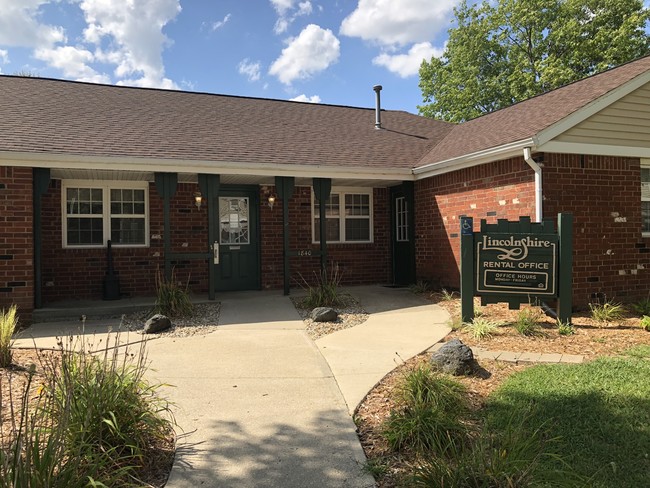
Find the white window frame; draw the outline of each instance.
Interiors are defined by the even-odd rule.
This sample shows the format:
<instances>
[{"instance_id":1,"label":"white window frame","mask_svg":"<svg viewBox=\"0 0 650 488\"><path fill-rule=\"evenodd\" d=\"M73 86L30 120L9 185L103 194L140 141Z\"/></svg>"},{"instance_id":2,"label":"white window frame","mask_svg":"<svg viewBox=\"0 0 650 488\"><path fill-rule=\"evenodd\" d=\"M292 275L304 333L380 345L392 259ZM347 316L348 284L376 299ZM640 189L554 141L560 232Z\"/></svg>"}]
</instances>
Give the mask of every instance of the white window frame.
<instances>
[{"instance_id":1,"label":"white window frame","mask_svg":"<svg viewBox=\"0 0 650 488\"><path fill-rule=\"evenodd\" d=\"M374 219L373 215L374 211L373 188L359 187L333 187L330 194L339 194L339 232L340 240L334 241L328 240L327 244L366 244L374 242ZM353 219L369 219L369 240L361 241L350 241L346 240L345 231L345 224L346 218ZM345 217L345 195L369 195L369 216L355 216ZM312 238L312 244L319 244L315 237L316 235L316 226L315 221L318 216L316 212L315 207L316 199L312 188L311 195L311 216Z\"/></svg>"},{"instance_id":2,"label":"white window frame","mask_svg":"<svg viewBox=\"0 0 650 488\"><path fill-rule=\"evenodd\" d=\"M640 174L641 196L641 202L650 202L650 193L649 191L648 196L644 197L643 194L643 181L641 178L641 172ZM641 169L650 169L650 159L642 159L641 162L641 166L640 164ZM645 232L644 233L642 229L642 236L645 237L650 237L650 231Z\"/></svg>"},{"instance_id":3,"label":"white window frame","mask_svg":"<svg viewBox=\"0 0 650 488\"><path fill-rule=\"evenodd\" d=\"M145 228L145 240L144 244L120 244L112 243L112 247L127 248L144 248L149 247L150 243L149 228L149 182L119 181L87 180L62 180L61 189L61 209L62 231L62 247L65 249L93 249L106 248L106 241L110 239L111 231L110 191L113 189L131 189L144 190L144 198L145 208L144 212ZM80 188L101 189L103 201L102 209L103 231L104 238L101 245L91 245L87 244L79 245L69 245L67 242L67 222L68 214L66 206L67 202L67 188Z\"/></svg>"}]
</instances>

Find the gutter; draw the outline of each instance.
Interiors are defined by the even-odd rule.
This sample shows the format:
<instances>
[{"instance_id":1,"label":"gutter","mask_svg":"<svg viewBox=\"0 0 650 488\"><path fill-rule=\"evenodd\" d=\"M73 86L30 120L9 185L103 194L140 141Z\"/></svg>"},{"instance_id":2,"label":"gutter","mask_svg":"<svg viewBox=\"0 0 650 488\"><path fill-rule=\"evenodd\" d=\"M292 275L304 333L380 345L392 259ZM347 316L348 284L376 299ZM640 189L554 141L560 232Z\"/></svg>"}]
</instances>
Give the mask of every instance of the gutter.
<instances>
[{"instance_id":1,"label":"gutter","mask_svg":"<svg viewBox=\"0 0 650 488\"><path fill-rule=\"evenodd\" d=\"M533 160L531 154L532 154L531 147L523 147L523 153L524 159L529 166L534 170L535 174L535 222L542 222L543 215L542 210L543 201L542 184L542 166Z\"/></svg>"}]
</instances>

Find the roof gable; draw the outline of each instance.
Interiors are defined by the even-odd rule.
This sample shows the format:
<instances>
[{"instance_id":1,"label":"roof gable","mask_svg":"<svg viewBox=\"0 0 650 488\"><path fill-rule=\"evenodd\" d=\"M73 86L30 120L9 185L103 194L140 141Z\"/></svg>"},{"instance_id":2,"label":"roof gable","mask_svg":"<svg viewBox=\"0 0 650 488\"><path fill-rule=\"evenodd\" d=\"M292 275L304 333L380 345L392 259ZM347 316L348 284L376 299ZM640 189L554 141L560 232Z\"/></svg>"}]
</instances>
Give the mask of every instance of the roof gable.
<instances>
[{"instance_id":1,"label":"roof gable","mask_svg":"<svg viewBox=\"0 0 650 488\"><path fill-rule=\"evenodd\" d=\"M417 167L432 166L447 161L515 143L519 141L533 141L541 138L540 144L549 140L650 80L650 57L645 57L638 60L590 77L500 110L457 125L446 137L417 163Z\"/></svg>"}]
</instances>

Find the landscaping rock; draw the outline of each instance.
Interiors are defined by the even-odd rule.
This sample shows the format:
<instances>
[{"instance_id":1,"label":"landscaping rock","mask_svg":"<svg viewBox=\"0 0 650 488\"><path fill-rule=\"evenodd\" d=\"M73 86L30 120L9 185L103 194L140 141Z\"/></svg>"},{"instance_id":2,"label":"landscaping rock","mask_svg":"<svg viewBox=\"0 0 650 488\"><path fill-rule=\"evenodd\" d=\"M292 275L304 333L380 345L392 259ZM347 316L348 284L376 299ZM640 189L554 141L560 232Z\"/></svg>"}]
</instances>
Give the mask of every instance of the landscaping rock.
<instances>
[{"instance_id":1,"label":"landscaping rock","mask_svg":"<svg viewBox=\"0 0 650 488\"><path fill-rule=\"evenodd\" d=\"M145 334L158 333L171 328L172 324L170 319L164 315L160 314L156 314L146 321L144 327L143 331Z\"/></svg>"},{"instance_id":2,"label":"landscaping rock","mask_svg":"<svg viewBox=\"0 0 650 488\"><path fill-rule=\"evenodd\" d=\"M432 354L430 361L432 367L445 373L456 375L463 375L470 374L474 370L475 364L473 353L470 348L458 339L453 339L445 344Z\"/></svg>"},{"instance_id":3,"label":"landscaping rock","mask_svg":"<svg viewBox=\"0 0 650 488\"><path fill-rule=\"evenodd\" d=\"M337 311L329 307L318 307L313 309L311 313L310 318L315 322L333 322L338 319L338 315Z\"/></svg>"}]
</instances>

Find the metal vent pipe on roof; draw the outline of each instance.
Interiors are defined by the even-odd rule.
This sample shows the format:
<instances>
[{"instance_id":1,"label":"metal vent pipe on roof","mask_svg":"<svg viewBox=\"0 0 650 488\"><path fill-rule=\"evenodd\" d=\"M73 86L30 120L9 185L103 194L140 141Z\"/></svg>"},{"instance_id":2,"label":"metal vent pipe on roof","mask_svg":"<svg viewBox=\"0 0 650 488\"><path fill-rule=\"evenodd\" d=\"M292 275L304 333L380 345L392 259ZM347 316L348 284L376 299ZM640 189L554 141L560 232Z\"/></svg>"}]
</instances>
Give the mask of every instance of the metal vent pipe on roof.
<instances>
[{"instance_id":1,"label":"metal vent pipe on roof","mask_svg":"<svg viewBox=\"0 0 650 488\"><path fill-rule=\"evenodd\" d=\"M382 85L376 85L372 87L376 94L376 108L375 113L376 111L375 129L382 129L381 122L381 110L380 93L382 89Z\"/></svg>"}]
</instances>

